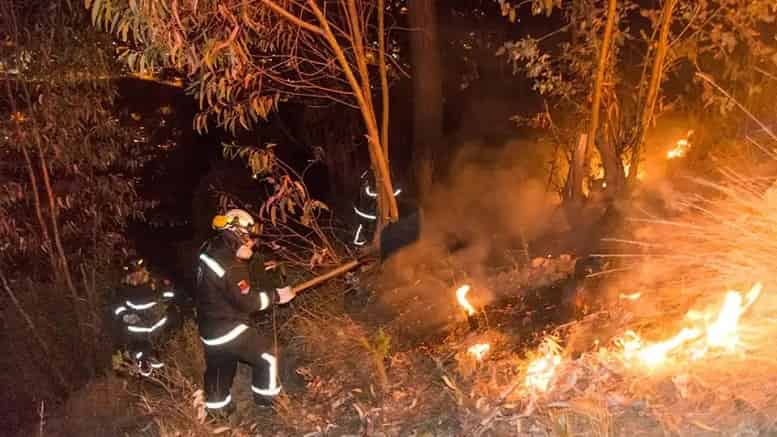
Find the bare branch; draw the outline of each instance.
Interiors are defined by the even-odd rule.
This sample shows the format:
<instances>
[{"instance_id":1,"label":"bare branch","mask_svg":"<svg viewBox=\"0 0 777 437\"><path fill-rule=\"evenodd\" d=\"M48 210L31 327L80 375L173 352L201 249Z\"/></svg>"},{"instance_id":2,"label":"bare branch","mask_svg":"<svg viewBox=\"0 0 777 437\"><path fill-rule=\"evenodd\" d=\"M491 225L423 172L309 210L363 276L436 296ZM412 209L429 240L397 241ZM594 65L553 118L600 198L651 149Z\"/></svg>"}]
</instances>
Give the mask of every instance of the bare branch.
<instances>
[{"instance_id":1,"label":"bare branch","mask_svg":"<svg viewBox=\"0 0 777 437\"><path fill-rule=\"evenodd\" d=\"M305 21L300 18L293 15L287 10L280 6L272 0L262 0L262 2L274 11L293 24L310 32L321 35L324 33L322 28L318 26L313 25Z\"/></svg>"}]
</instances>

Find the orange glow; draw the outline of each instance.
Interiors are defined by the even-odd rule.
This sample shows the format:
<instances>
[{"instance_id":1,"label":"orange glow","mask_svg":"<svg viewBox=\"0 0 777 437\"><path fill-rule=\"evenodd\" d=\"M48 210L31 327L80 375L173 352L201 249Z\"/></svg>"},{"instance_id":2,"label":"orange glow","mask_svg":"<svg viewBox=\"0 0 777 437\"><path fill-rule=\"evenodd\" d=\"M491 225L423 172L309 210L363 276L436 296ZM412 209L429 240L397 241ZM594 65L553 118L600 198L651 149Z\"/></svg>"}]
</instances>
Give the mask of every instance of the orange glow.
<instances>
[{"instance_id":1,"label":"orange glow","mask_svg":"<svg viewBox=\"0 0 777 437\"><path fill-rule=\"evenodd\" d=\"M626 294L621 293L618 297L622 300L626 300L635 301L640 299L641 295L641 293L637 292L636 293Z\"/></svg>"},{"instance_id":2,"label":"orange glow","mask_svg":"<svg viewBox=\"0 0 777 437\"><path fill-rule=\"evenodd\" d=\"M542 355L530 363L527 369L525 380L525 385L529 390L542 392L546 392L550 387L557 368L562 361L560 353L560 346L551 339L546 339L540 347L539 351Z\"/></svg>"},{"instance_id":3,"label":"orange glow","mask_svg":"<svg viewBox=\"0 0 777 437\"><path fill-rule=\"evenodd\" d=\"M688 320L702 326L688 327L682 328L680 332L668 340L647 345L643 343L638 334L632 331L627 331L617 342L621 349L623 358L629 361L635 360L650 369L654 369L666 363L672 353L678 357L695 360L701 358L710 350L715 350L731 353L735 351L740 344L738 329L740 318L761 294L762 287L759 282L753 286L749 292L744 295L735 291L727 292L722 306L719 311L702 313L698 311L690 311L687 315Z\"/></svg>"},{"instance_id":4,"label":"orange glow","mask_svg":"<svg viewBox=\"0 0 777 437\"><path fill-rule=\"evenodd\" d=\"M489 352L490 348L490 344L486 343L480 343L472 346L468 349L468 353L474 356L477 361L481 361L485 355Z\"/></svg>"},{"instance_id":5,"label":"orange glow","mask_svg":"<svg viewBox=\"0 0 777 437\"><path fill-rule=\"evenodd\" d=\"M676 145L673 148L667 152L667 159L674 159L681 158L685 157L687 153L691 146L689 141L686 139L682 139L677 141Z\"/></svg>"},{"instance_id":6,"label":"orange glow","mask_svg":"<svg viewBox=\"0 0 777 437\"><path fill-rule=\"evenodd\" d=\"M467 293L471 290L469 285L463 285L456 290L456 295L458 302L465 310L469 315L474 315L476 312L475 308L470 304L466 297Z\"/></svg>"}]
</instances>

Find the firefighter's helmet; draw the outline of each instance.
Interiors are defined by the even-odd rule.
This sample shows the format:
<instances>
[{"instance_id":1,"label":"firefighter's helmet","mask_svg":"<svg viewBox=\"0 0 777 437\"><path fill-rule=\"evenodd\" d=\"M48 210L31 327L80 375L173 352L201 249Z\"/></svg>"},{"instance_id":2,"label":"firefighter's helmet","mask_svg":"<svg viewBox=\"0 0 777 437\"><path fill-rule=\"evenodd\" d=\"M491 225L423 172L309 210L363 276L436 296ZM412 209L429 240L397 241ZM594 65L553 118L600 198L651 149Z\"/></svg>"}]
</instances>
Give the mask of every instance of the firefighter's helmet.
<instances>
[{"instance_id":1,"label":"firefighter's helmet","mask_svg":"<svg viewBox=\"0 0 777 437\"><path fill-rule=\"evenodd\" d=\"M137 285L145 283L150 280L150 273L146 267L144 259L134 256L128 259L123 268L125 274L124 283L132 285Z\"/></svg>"},{"instance_id":2,"label":"firefighter's helmet","mask_svg":"<svg viewBox=\"0 0 777 437\"><path fill-rule=\"evenodd\" d=\"M145 270L146 268L144 259L138 256L132 256L128 258L123 267L125 274L129 274Z\"/></svg>"},{"instance_id":3,"label":"firefighter's helmet","mask_svg":"<svg viewBox=\"0 0 777 437\"><path fill-rule=\"evenodd\" d=\"M252 216L247 212L241 209L232 209L222 215L218 215L213 218L212 227L217 230L222 230L231 227L238 227L246 229L250 229L255 223Z\"/></svg>"}]
</instances>

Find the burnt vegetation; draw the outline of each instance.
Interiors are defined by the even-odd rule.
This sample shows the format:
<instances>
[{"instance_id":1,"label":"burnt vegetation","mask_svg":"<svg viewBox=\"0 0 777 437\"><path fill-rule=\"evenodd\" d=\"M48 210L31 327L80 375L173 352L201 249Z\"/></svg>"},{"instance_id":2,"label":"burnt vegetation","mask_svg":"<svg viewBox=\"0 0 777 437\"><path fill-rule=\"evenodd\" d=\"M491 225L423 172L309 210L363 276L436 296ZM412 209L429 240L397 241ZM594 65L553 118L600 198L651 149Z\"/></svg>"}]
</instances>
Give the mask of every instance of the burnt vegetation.
<instances>
[{"instance_id":1,"label":"burnt vegetation","mask_svg":"<svg viewBox=\"0 0 777 437\"><path fill-rule=\"evenodd\" d=\"M0 371L2 429L22 435L367 435L371 436L526 435L770 435L775 432L777 356L772 347L777 316L775 247L777 148L777 7L773 0L642 1L370 0L97 0L75 1L0 0ZM198 247L209 234L212 215L232 207L248 210L260 224L262 249L288 284L300 285L357 257L353 204L365 169L375 175L378 229L401 225L408 214L421 209L421 239L385 260L372 260L321 283L254 323L281 345L283 393L270 411L253 408L250 391L234 386L238 412L228 421L210 420L204 414L202 349L189 302ZM183 320L160 345L167 367L145 379L115 348L109 306L121 277L122 260L134 250L149 258L153 273L172 278L182 296Z\"/></svg>"}]
</instances>

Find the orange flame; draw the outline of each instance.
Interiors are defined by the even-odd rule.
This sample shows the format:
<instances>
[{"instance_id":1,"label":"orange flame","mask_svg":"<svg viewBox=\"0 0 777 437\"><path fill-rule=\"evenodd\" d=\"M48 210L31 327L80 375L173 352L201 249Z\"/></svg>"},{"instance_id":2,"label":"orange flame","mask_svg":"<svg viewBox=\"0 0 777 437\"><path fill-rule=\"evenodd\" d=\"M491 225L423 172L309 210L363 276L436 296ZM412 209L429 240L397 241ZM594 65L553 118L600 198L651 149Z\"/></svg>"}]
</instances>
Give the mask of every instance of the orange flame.
<instances>
[{"instance_id":1,"label":"orange flame","mask_svg":"<svg viewBox=\"0 0 777 437\"><path fill-rule=\"evenodd\" d=\"M490 349L490 344L486 343L480 343L472 346L468 349L468 353L474 356L477 361L481 361L486 354L487 354Z\"/></svg>"},{"instance_id":2,"label":"orange flame","mask_svg":"<svg viewBox=\"0 0 777 437\"><path fill-rule=\"evenodd\" d=\"M465 310L469 315L474 315L476 312L475 308L470 304L466 297L467 293L471 290L469 285L463 285L457 289L456 294L458 302Z\"/></svg>"},{"instance_id":3,"label":"orange flame","mask_svg":"<svg viewBox=\"0 0 777 437\"><path fill-rule=\"evenodd\" d=\"M687 153L691 146L689 141L686 139L680 139L672 149L667 152L667 159L673 159L680 158L684 157Z\"/></svg>"},{"instance_id":4,"label":"orange flame","mask_svg":"<svg viewBox=\"0 0 777 437\"><path fill-rule=\"evenodd\" d=\"M548 337L538 349L543 355L529 363L525 379L525 385L529 390L543 392L549 389L557 368L561 362L560 346Z\"/></svg>"},{"instance_id":5,"label":"orange flame","mask_svg":"<svg viewBox=\"0 0 777 437\"><path fill-rule=\"evenodd\" d=\"M641 295L641 293L637 292L636 293L626 294L621 293L618 297L622 300L626 300L635 301L640 299Z\"/></svg>"},{"instance_id":6,"label":"orange flame","mask_svg":"<svg viewBox=\"0 0 777 437\"><path fill-rule=\"evenodd\" d=\"M731 353L740 345L738 330L739 321L741 317L760 295L763 286L758 282L744 297L739 292L731 291L727 293L722 307L719 312L702 314L697 311L688 312L687 318L693 321L698 320L713 321L705 327L684 328L675 336L667 340L648 345L644 345L638 335L632 331L627 331L618 343L622 350L623 357L627 360L637 360L646 367L653 369L665 363L671 353L676 351L689 353L691 359L698 359L702 357L710 350L720 350ZM682 346L691 341L695 342L684 350Z\"/></svg>"}]
</instances>

